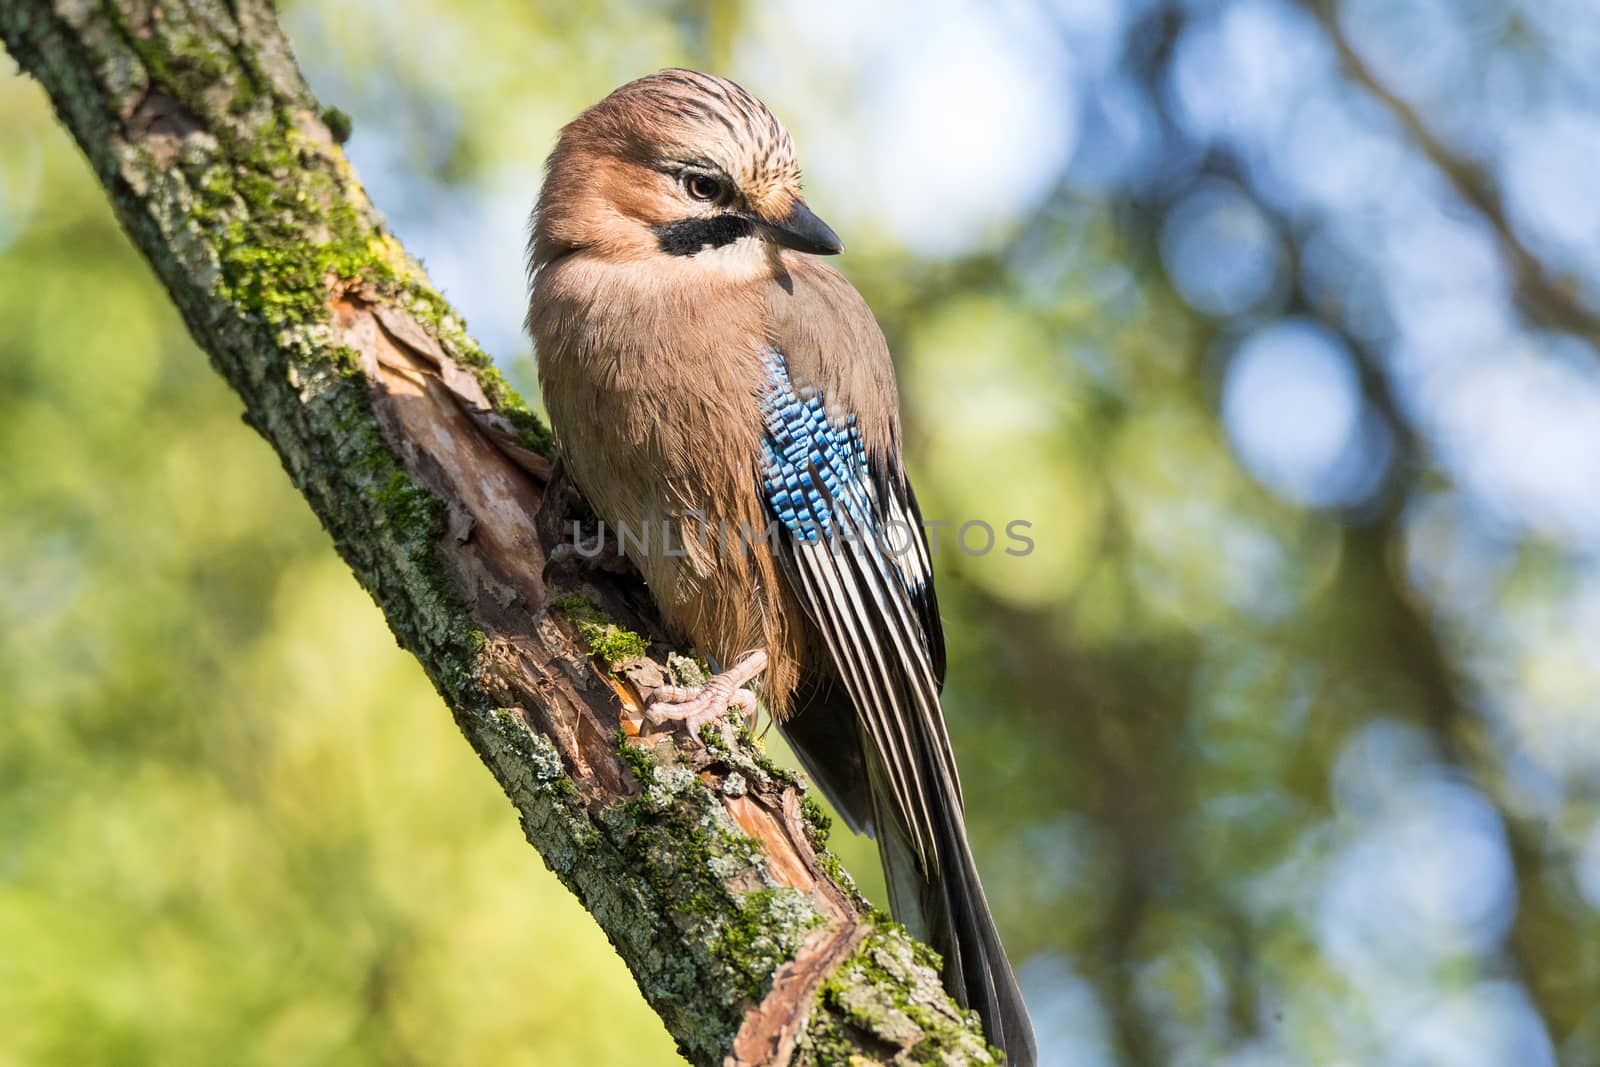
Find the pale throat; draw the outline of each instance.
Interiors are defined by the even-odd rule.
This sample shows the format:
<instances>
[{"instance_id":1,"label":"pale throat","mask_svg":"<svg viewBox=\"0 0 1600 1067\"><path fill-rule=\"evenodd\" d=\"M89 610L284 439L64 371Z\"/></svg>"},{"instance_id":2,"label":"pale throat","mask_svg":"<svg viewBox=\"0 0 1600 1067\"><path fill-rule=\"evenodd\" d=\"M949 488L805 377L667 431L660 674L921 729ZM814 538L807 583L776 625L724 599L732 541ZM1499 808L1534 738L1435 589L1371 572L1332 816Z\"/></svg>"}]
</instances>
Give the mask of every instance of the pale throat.
<instances>
[{"instance_id":1,"label":"pale throat","mask_svg":"<svg viewBox=\"0 0 1600 1067\"><path fill-rule=\"evenodd\" d=\"M779 255L779 249L756 234L752 233L720 245L704 245L699 251L662 256L679 271L713 277L730 282L745 282L773 276L783 270Z\"/></svg>"}]
</instances>

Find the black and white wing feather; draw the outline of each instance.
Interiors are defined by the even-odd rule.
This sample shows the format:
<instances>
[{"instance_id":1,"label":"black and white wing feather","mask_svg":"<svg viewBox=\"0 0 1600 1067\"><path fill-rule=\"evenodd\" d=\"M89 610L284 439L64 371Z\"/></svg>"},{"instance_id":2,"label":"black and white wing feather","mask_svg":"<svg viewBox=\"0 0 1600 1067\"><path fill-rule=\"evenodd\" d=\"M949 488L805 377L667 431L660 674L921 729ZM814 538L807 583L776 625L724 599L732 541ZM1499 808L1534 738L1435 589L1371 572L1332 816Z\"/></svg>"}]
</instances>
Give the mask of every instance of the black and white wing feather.
<instances>
[{"instance_id":1,"label":"black and white wing feather","mask_svg":"<svg viewBox=\"0 0 1600 1067\"><path fill-rule=\"evenodd\" d=\"M931 560L907 481L889 457L868 457L853 413L827 409L825 397L812 386L791 381L781 353L766 351L768 383L764 412L766 432L762 490L770 512L782 527L780 557L798 594L822 633L863 724L882 761L896 805L922 858L933 861L931 796L946 790L960 802L958 779L938 700L945 651L932 588Z\"/></svg>"},{"instance_id":2,"label":"black and white wing feather","mask_svg":"<svg viewBox=\"0 0 1600 1067\"><path fill-rule=\"evenodd\" d=\"M931 558L914 497L896 456L869 455L852 412L831 407L814 385L792 381L782 353L769 348L766 355L762 489L769 512L781 526L778 555L789 581L821 634L858 719L873 798L875 822L895 916L932 941L946 956L947 981L962 1002L980 1011L993 1038L1018 1063L1033 1062L1032 1029L986 902L966 838L960 786L939 700L945 656L932 580Z\"/></svg>"}]
</instances>

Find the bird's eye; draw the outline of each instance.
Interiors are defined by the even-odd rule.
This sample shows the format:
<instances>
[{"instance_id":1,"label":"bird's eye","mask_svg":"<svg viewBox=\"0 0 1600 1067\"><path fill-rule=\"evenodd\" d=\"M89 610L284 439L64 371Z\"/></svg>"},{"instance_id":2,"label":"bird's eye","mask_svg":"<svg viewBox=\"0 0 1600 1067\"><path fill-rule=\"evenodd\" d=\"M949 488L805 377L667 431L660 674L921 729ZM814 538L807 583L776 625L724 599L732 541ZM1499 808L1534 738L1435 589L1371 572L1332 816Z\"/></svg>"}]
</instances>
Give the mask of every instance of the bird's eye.
<instances>
[{"instance_id":1,"label":"bird's eye","mask_svg":"<svg viewBox=\"0 0 1600 1067\"><path fill-rule=\"evenodd\" d=\"M687 192L691 198L698 201L709 202L719 200L723 193L723 184L716 179L703 174L691 174L686 177L684 184Z\"/></svg>"}]
</instances>

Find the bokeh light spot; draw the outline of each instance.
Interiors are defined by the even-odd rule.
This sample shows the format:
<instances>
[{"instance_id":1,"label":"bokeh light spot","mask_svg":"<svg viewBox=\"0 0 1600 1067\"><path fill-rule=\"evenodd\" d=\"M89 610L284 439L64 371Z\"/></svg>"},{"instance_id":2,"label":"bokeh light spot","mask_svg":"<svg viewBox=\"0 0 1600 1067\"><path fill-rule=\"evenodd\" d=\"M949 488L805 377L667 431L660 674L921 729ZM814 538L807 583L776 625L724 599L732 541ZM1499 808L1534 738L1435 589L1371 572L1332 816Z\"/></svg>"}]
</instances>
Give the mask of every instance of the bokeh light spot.
<instances>
[{"instance_id":1,"label":"bokeh light spot","mask_svg":"<svg viewBox=\"0 0 1600 1067\"><path fill-rule=\"evenodd\" d=\"M1183 298L1200 312L1219 316L1237 315L1253 306L1267 296L1279 274L1282 259L1274 230L1259 208L1238 190L1221 183L1209 183L1178 202L1167 214L1161 234L1161 254L1168 273Z\"/></svg>"},{"instance_id":2,"label":"bokeh light spot","mask_svg":"<svg viewBox=\"0 0 1600 1067\"><path fill-rule=\"evenodd\" d=\"M1311 506L1333 506L1357 501L1369 493L1374 483L1372 462L1352 462L1352 452L1360 450L1364 403L1349 352L1338 338L1314 323L1290 319L1265 327L1246 339L1235 352L1227 372L1223 395L1223 413L1231 440L1249 470L1266 486L1291 500Z\"/></svg>"}]
</instances>

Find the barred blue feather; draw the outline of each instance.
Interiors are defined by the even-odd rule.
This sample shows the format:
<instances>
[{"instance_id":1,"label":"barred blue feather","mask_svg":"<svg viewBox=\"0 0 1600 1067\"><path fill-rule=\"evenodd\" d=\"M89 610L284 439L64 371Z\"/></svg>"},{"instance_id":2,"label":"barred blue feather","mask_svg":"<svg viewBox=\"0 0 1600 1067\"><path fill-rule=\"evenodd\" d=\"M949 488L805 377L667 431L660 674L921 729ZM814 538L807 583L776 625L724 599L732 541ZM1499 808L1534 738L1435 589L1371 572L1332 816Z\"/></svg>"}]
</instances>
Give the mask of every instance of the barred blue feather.
<instances>
[{"instance_id":1,"label":"barred blue feather","mask_svg":"<svg viewBox=\"0 0 1600 1067\"><path fill-rule=\"evenodd\" d=\"M853 414L830 418L820 392L810 387L795 388L781 353L768 347L763 354L768 376L768 391L761 402L766 429L764 477L765 498L774 516L800 541L811 544L842 533L834 511L837 506L847 506L858 523L873 525L867 506L869 494L867 454Z\"/></svg>"}]
</instances>

